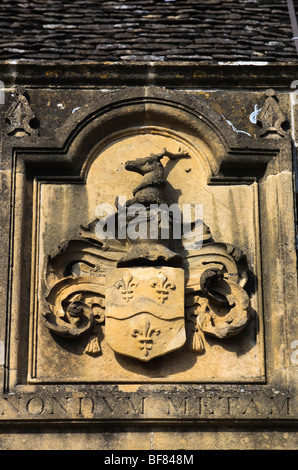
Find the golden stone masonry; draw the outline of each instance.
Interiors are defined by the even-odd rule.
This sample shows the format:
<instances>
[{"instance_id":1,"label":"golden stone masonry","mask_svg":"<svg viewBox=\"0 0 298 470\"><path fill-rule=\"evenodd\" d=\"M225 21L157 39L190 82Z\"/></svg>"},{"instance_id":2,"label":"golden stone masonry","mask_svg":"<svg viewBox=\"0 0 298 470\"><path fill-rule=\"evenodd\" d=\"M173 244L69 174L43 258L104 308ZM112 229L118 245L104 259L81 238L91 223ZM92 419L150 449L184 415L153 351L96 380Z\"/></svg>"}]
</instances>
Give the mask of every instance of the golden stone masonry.
<instances>
[{"instance_id":1,"label":"golden stone masonry","mask_svg":"<svg viewBox=\"0 0 298 470\"><path fill-rule=\"evenodd\" d=\"M0 78L5 84L5 104L0 106L1 132L1 216L0 348L1 366L0 423L3 448L94 449L293 449L297 448L297 344L296 172L297 107L291 87L298 67L261 66L203 65L199 75L195 66L187 64L158 64L148 87L148 69L112 64L61 65L62 74L54 75L55 66L33 65L18 68L16 87L5 64ZM37 424L40 438L33 443Z\"/></svg>"}]
</instances>

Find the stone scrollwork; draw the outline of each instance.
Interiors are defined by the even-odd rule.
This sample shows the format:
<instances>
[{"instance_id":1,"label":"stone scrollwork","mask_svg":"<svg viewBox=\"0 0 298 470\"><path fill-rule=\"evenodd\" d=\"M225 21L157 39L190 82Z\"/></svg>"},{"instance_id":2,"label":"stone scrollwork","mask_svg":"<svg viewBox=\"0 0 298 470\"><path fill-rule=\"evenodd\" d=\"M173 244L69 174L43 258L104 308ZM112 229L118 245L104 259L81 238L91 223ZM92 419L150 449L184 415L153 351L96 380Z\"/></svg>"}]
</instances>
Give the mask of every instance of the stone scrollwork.
<instances>
[{"instance_id":1,"label":"stone scrollwork","mask_svg":"<svg viewBox=\"0 0 298 470\"><path fill-rule=\"evenodd\" d=\"M86 348L86 352L90 355L100 353L100 346L96 335L95 334L96 326L104 322L104 290L101 284L89 278L80 277L76 278L70 277L66 277L56 283L50 290L46 298L50 308L50 312L46 313L45 320L47 327L54 333L60 336L68 338L77 338L87 334L93 335Z\"/></svg>"},{"instance_id":2,"label":"stone scrollwork","mask_svg":"<svg viewBox=\"0 0 298 470\"><path fill-rule=\"evenodd\" d=\"M249 319L249 298L244 289L235 283L222 280L217 287L217 292L221 294L225 299L217 304L217 306L215 301L212 309L212 302L209 302L209 307L206 311L201 321L200 327L204 333L209 334L218 338L226 338L237 335L246 325Z\"/></svg>"},{"instance_id":3,"label":"stone scrollwork","mask_svg":"<svg viewBox=\"0 0 298 470\"><path fill-rule=\"evenodd\" d=\"M190 350L201 353L205 350L205 335L209 335L220 339L229 338L238 334L245 328L250 319L250 299L244 287L247 283L246 258L238 249L231 250L231 245L213 243L208 246L209 253L204 255L197 255L198 266L191 269L186 291L186 326L188 333L188 346ZM215 262L203 265L212 254Z\"/></svg>"},{"instance_id":4,"label":"stone scrollwork","mask_svg":"<svg viewBox=\"0 0 298 470\"><path fill-rule=\"evenodd\" d=\"M205 335L210 335L220 339L229 338L238 334L245 328L250 318L250 304L249 297L245 290L238 284L223 277L218 282L214 282L213 291L204 298L202 291L197 291L189 296L186 306L186 318L188 330L189 344L189 349L199 353L205 350L204 343Z\"/></svg>"}]
</instances>

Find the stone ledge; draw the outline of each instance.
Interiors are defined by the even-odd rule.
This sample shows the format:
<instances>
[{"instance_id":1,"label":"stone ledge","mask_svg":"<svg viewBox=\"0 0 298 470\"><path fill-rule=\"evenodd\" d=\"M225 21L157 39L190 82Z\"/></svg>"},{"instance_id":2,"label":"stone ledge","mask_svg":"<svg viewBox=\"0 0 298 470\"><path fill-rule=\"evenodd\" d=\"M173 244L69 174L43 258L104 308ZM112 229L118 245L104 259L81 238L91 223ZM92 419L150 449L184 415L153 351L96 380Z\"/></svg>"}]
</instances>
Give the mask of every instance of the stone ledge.
<instances>
[{"instance_id":1,"label":"stone ledge","mask_svg":"<svg viewBox=\"0 0 298 470\"><path fill-rule=\"evenodd\" d=\"M43 61L14 60L6 61L1 60L0 65L1 71L0 78L6 88L20 84L29 87L59 87L74 88L87 87L106 88L134 86L166 86L170 88L192 88L203 89L207 88L246 89L254 88L257 90L272 87L278 90L284 90L291 91L291 84L298 76L298 63L279 63L238 61L234 62L219 62L215 64L204 62L143 62L135 62L57 61Z\"/></svg>"}]
</instances>

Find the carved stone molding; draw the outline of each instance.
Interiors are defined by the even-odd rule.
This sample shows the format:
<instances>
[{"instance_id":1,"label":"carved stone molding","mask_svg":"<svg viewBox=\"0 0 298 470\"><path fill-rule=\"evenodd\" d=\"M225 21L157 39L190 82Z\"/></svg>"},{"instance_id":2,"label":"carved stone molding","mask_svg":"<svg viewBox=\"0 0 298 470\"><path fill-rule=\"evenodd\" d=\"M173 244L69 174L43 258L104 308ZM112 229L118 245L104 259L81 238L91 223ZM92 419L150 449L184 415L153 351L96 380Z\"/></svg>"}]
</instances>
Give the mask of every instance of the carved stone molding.
<instances>
[{"instance_id":1,"label":"carved stone molding","mask_svg":"<svg viewBox=\"0 0 298 470\"><path fill-rule=\"evenodd\" d=\"M7 133L10 136L22 137L27 136L34 136L38 135L38 129L39 123L33 111L30 106L28 93L24 87L17 87L15 90L16 98L11 105L9 109L6 114L6 123L8 124Z\"/></svg>"},{"instance_id":2,"label":"carved stone molding","mask_svg":"<svg viewBox=\"0 0 298 470\"><path fill-rule=\"evenodd\" d=\"M261 128L260 137L265 137L269 138L280 137L284 138L287 134L288 126L288 122L281 109L278 103L278 99L274 90L275 89L266 89L266 99L264 104L257 117L258 122Z\"/></svg>"}]
</instances>

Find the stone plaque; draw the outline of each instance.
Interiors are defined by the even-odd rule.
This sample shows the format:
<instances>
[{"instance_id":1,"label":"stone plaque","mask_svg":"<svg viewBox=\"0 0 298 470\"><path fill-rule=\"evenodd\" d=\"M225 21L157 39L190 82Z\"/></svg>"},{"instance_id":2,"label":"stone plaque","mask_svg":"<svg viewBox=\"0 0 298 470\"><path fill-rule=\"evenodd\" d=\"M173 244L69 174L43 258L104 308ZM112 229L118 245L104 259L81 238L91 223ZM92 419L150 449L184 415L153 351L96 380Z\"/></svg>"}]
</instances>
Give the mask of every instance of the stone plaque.
<instances>
[{"instance_id":1,"label":"stone plaque","mask_svg":"<svg viewBox=\"0 0 298 470\"><path fill-rule=\"evenodd\" d=\"M39 301L35 318L38 341L33 337L36 360L31 379L42 383L65 380L64 370L55 366L64 363L69 381L104 381L168 382L251 381L264 381L263 339L256 334L256 322L261 321L258 296L253 287L249 297L245 286L254 281L245 250L252 256L245 237L259 250L259 241L254 230L255 188L242 186L234 191L241 202L237 216L229 202L229 192L220 189L220 211L226 215L219 224L201 162L190 146L171 136L162 128L121 138L93 156L85 185L40 183L36 204L41 207L38 238L42 241L36 259L38 274L36 278ZM238 233L243 250L232 243L227 231L236 216L239 220L244 207L251 222L249 231ZM67 226L56 228L56 214L67 210ZM195 217L196 210L203 220L186 222L189 217ZM215 237L209 226L222 232ZM147 367L144 363L155 359L155 365ZM90 215L86 214L85 205L87 201ZM68 348L78 353L72 357ZM141 339L145 349L139 349ZM81 237L71 238L76 232ZM246 334L237 337L246 328ZM139 158L141 147L144 156ZM183 208L186 221L183 225ZM139 360L129 361L129 356ZM126 206L120 206L121 198ZM107 217L105 210L112 211ZM103 216L94 219L97 213Z\"/></svg>"},{"instance_id":2,"label":"stone plaque","mask_svg":"<svg viewBox=\"0 0 298 470\"><path fill-rule=\"evenodd\" d=\"M18 88L12 82L6 90L7 101L0 111L2 122L1 159L2 202L1 209L1 309L0 348L1 366L0 424L12 430L3 445L28 446L36 425L41 431L40 448L58 448L57 429L61 431L67 449L71 446L69 437L76 428L75 448L86 448L126 448L129 435L133 448L219 449L296 447L297 403L297 287L295 198L292 129L289 94L283 80L282 91L272 88L276 80L258 68L233 89L227 78L231 72L227 65L207 71L214 83L200 92L197 82L198 73L190 65L171 69L158 67L160 82L148 87L143 74L132 77L125 65L121 74L111 75L108 89L102 78L102 68L89 69L67 67L54 86L46 69L40 66L37 73L29 68L35 86L27 86L28 77L19 71ZM145 424L148 432L140 433L139 424ZM237 425L246 438L240 441ZM110 437L106 438L104 429L108 424ZM75 78L78 85L75 92L71 84ZM23 432L23 443L16 437ZM124 77L129 85L122 89ZM262 91L258 83L267 84ZM183 438L186 429L189 441Z\"/></svg>"}]
</instances>

